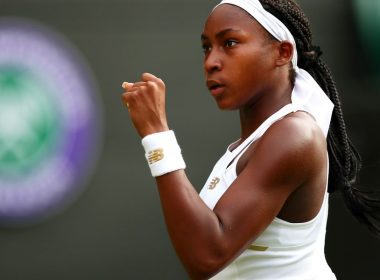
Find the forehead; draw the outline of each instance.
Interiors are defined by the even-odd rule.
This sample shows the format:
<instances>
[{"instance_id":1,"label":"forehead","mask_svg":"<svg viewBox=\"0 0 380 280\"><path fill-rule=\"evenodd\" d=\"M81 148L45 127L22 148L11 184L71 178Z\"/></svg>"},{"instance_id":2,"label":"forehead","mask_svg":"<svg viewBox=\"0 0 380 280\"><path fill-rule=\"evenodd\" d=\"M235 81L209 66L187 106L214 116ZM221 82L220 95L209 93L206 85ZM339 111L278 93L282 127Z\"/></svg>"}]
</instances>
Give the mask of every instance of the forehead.
<instances>
[{"instance_id":1,"label":"forehead","mask_svg":"<svg viewBox=\"0 0 380 280\"><path fill-rule=\"evenodd\" d=\"M264 35L268 35L268 32L247 12L243 9L237 6L229 4L222 4L215 9L208 17L205 24L204 29L204 33L213 33L226 28L230 28L242 30L256 35L260 34Z\"/></svg>"}]
</instances>

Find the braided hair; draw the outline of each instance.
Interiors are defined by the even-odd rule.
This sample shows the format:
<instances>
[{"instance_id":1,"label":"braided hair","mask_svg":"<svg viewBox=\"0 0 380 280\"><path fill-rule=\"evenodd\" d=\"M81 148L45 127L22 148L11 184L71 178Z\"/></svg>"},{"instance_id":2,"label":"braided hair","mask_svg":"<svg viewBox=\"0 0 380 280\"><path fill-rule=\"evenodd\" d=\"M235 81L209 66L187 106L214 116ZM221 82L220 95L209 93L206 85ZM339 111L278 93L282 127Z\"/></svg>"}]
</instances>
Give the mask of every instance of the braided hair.
<instances>
[{"instance_id":1,"label":"braided hair","mask_svg":"<svg viewBox=\"0 0 380 280\"><path fill-rule=\"evenodd\" d=\"M359 221L367 226L371 232L380 237L380 200L374 196L374 192L366 191L359 189L356 185L361 164L361 159L359 154L348 137L341 104L338 91L330 70L320 57L322 53L320 48L312 45L312 36L310 24L308 19L299 6L291 0L259 0L265 9L284 23L293 35L295 39L298 55L298 66L304 69L310 73L335 105L327 138L327 144L328 148L330 169L328 183L328 192L333 193L341 190L346 206ZM290 81L294 86L295 75L295 71L290 69Z\"/></svg>"}]
</instances>

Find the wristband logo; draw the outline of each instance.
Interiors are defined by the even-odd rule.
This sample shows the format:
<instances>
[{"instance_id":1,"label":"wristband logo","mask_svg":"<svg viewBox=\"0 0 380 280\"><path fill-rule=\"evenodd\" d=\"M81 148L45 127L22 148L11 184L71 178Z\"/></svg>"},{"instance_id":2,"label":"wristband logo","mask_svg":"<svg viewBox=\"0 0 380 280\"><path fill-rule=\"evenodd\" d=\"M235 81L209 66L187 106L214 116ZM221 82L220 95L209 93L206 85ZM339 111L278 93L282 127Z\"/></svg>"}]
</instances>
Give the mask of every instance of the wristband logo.
<instances>
[{"instance_id":1,"label":"wristband logo","mask_svg":"<svg viewBox=\"0 0 380 280\"><path fill-rule=\"evenodd\" d=\"M1 18L0 24L0 225L18 225L37 222L56 213L78 196L89 178L97 160L102 137L102 112L96 87L89 70L81 57L69 43L60 35L37 23L13 18Z\"/></svg>"},{"instance_id":2,"label":"wristband logo","mask_svg":"<svg viewBox=\"0 0 380 280\"><path fill-rule=\"evenodd\" d=\"M164 157L164 150L161 148L148 152L148 158L149 164L152 164L157 162L163 159Z\"/></svg>"}]
</instances>

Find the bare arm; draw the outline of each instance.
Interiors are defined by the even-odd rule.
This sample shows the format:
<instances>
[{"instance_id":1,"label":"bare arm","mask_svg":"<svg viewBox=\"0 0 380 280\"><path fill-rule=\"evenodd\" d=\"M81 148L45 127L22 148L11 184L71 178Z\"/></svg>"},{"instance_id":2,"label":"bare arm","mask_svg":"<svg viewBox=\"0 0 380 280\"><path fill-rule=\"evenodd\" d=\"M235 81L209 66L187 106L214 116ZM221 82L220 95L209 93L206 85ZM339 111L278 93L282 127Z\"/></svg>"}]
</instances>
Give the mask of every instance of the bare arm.
<instances>
[{"instance_id":1,"label":"bare arm","mask_svg":"<svg viewBox=\"0 0 380 280\"><path fill-rule=\"evenodd\" d=\"M306 183L315 168L315 162L319 162L318 153L312 133L305 133L305 122L286 117L271 127L256 146L254 152L245 165L238 177L219 201L213 211L207 207L187 178L183 170L172 172L156 178L162 206L168 230L173 244L186 269L192 278L197 279L207 278L217 273L245 249L248 244L255 240L278 214L289 196L294 190ZM129 110L136 128L142 137L148 134L168 129L164 108L155 106L161 101L144 101L145 98L163 97L164 90L160 93L141 90L132 98L127 95L134 92L131 87L123 97L126 102L130 103ZM139 110L144 110L146 114L154 113L141 119ZM161 82L154 77L144 75L143 79L152 79L159 84ZM159 90L160 85L150 87ZM153 107L160 108L157 113ZM134 84L138 87L142 84Z\"/></svg>"}]
</instances>

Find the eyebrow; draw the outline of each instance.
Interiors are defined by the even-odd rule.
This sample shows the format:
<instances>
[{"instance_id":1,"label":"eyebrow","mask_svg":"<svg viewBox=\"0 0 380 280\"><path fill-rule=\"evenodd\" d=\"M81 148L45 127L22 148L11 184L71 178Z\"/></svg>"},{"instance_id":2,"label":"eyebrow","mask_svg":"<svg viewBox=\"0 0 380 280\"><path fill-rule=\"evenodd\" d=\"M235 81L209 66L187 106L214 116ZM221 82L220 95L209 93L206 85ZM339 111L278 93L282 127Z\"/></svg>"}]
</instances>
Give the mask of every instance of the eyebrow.
<instances>
[{"instance_id":1,"label":"eyebrow","mask_svg":"<svg viewBox=\"0 0 380 280\"><path fill-rule=\"evenodd\" d=\"M225 29L224 29L218 32L215 36L217 38L223 37L226 34L230 32L239 32L240 34L241 30L232 28L227 28ZM209 38L204 34L202 32L201 36L201 40L206 40Z\"/></svg>"}]
</instances>

